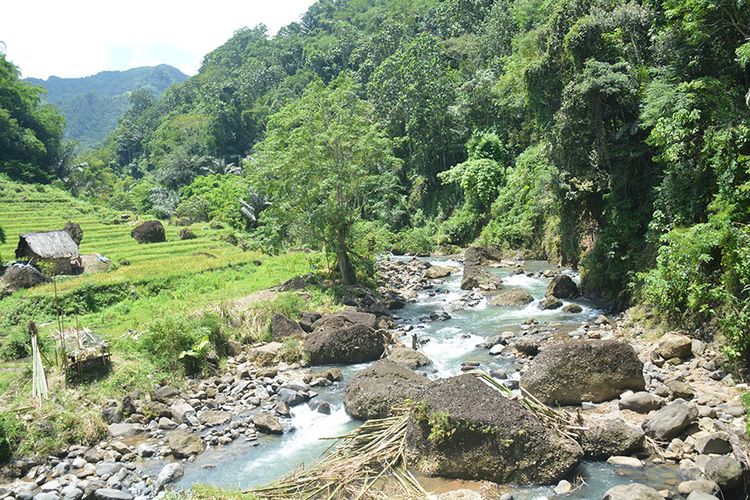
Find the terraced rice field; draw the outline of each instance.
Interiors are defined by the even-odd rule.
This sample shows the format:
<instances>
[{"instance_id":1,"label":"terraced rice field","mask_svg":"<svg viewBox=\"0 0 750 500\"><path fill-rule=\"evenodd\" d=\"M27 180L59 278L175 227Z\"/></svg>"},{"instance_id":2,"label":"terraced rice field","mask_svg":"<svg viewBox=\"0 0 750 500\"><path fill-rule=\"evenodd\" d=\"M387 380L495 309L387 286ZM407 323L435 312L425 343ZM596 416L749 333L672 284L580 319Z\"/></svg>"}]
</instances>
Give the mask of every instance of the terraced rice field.
<instances>
[{"instance_id":1,"label":"terraced rice field","mask_svg":"<svg viewBox=\"0 0 750 500\"><path fill-rule=\"evenodd\" d=\"M19 235L29 232L59 229L69 220L76 222L83 228L84 236L81 246L81 254L97 253L111 259L116 266L114 271L104 274L82 276L61 280L58 288L63 291L88 283L103 284L131 280L135 281L204 270L252 261L259 256L254 252L247 252L217 238L228 230L211 230L206 223L194 225L188 228L197 235L196 239L180 240L178 234L182 227L166 224L167 242L151 244L139 244L129 235L136 223L113 224L119 214L113 211L94 206L74 198L64 191L50 186L19 184L0 177L0 226L4 229L7 241L0 245L0 260L13 260ZM48 287L38 287L32 293L49 293ZM130 265L119 265L124 260L130 261Z\"/></svg>"}]
</instances>

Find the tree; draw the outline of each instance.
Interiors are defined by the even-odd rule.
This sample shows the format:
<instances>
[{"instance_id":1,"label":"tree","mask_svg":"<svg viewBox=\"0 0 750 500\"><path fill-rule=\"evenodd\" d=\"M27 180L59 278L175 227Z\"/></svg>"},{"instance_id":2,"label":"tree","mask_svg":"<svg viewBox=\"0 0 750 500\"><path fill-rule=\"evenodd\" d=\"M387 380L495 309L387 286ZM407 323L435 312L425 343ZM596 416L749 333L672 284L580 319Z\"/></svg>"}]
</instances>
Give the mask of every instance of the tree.
<instances>
[{"instance_id":1,"label":"tree","mask_svg":"<svg viewBox=\"0 0 750 500\"><path fill-rule=\"evenodd\" d=\"M382 176L391 176L400 163L393 155L391 142L375 124L373 107L357 97L358 88L348 74L342 74L327 87L318 81L311 83L300 99L285 106L270 118L266 138L257 145L249 169L253 185L270 197L271 205L262 213L261 220L267 229L281 230L284 234L334 252L342 283L349 284L356 282L349 240L352 227L360 217L365 206L383 194Z\"/></svg>"}]
</instances>

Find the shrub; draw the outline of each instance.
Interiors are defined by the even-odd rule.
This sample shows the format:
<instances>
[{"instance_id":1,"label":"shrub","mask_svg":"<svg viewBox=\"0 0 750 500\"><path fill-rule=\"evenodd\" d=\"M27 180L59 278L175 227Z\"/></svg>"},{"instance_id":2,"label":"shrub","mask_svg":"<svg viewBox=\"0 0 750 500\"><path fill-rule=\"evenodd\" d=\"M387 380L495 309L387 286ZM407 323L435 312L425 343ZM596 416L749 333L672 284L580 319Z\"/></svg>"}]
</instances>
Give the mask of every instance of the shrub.
<instances>
[{"instance_id":1,"label":"shrub","mask_svg":"<svg viewBox=\"0 0 750 500\"><path fill-rule=\"evenodd\" d=\"M8 462L13 454L21 436L21 425L14 415L10 413L0 412L0 464Z\"/></svg>"},{"instance_id":2,"label":"shrub","mask_svg":"<svg viewBox=\"0 0 750 500\"><path fill-rule=\"evenodd\" d=\"M473 240L480 228L483 217L468 206L464 205L458 209L441 225L437 238L437 244L442 245L450 244L461 245L466 244Z\"/></svg>"},{"instance_id":3,"label":"shrub","mask_svg":"<svg viewBox=\"0 0 750 500\"><path fill-rule=\"evenodd\" d=\"M170 370L181 369L190 375L203 371L207 365L207 355L214 350L220 357L227 354L229 337L226 326L218 315L208 314L197 318L169 317L153 322L139 339L138 349L151 358L156 365L162 368Z\"/></svg>"},{"instance_id":4,"label":"shrub","mask_svg":"<svg viewBox=\"0 0 750 500\"><path fill-rule=\"evenodd\" d=\"M31 355L31 338L27 328L19 326L11 330L9 334L0 348L0 359L7 361L25 358ZM53 339L47 335L38 335L38 343L41 350L45 353L53 343Z\"/></svg>"},{"instance_id":5,"label":"shrub","mask_svg":"<svg viewBox=\"0 0 750 500\"><path fill-rule=\"evenodd\" d=\"M432 253L436 246L435 235L437 231L434 225L431 224L420 227L415 227L396 233L392 251L397 254L405 254L426 255Z\"/></svg>"}]
</instances>

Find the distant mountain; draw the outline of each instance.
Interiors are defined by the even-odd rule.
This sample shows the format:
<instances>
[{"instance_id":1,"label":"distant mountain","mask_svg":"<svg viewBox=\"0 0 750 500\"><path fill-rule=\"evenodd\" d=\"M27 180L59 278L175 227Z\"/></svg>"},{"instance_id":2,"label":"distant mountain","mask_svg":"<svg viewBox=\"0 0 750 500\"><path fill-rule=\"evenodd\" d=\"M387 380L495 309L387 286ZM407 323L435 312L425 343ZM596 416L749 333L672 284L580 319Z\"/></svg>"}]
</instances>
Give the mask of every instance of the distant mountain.
<instances>
[{"instance_id":1,"label":"distant mountain","mask_svg":"<svg viewBox=\"0 0 750 500\"><path fill-rule=\"evenodd\" d=\"M105 71L92 76L77 78L63 78L52 76L46 80L31 78L25 79L30 83L44 87L47 91L46 101L59 107L66 118L65 138L75 140L84 146L91 146L102 140L117 124L118 120L127 110L129 93L137 89L146 88L158 96L175 83L183 82L188 77L177 69L168 65L161 65L154 67L142 67L121 71Z\"/></svg>"}]
</instances>

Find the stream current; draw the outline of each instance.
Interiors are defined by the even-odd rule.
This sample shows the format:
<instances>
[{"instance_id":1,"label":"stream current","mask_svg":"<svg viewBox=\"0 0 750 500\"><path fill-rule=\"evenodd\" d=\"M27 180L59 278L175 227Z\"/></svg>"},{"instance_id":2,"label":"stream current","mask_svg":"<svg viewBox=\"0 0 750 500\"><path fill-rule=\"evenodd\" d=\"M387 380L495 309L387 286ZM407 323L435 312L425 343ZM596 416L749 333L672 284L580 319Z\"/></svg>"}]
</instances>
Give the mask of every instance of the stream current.
<instances>
[{"instance_id":1,"label":"stream current","mask_svg":"<svg viewBox=\"0 0 750 500\"><path fill-rule=\"evenodd\" d=\"M514 356L491 356L488 349L481 346L487 338L505 331L520 332L525 321L532 317L540 323L555 323L558 330L564 332L572 331L585 321L592 321L603 312L584 299L562 302L578 304L583 310L578 314L565 313L559 309L542 311L536 306L544 296L549 280L538 276L540 272L551 267L548 262L526 261L523 268L526 273L534 273L534 278L524 274L509 274L514 268L491 268L491 272L503 277L503 287L522 287L536 299L526 306L512 307L490 306L484 298L471 307L450 312L450 319L442 321L429 321L430 313L442 313L445 307L460 300L467 293L460 289L461 271L435 283L431 289L420 291L416 301L395 312L396 322L405 329L412 329L401 338L406 345L411 345L411 334L416 332L422 344L421 349L434 363L424 371L433 379L458 375L463 362L478 362L483 370L502 369L513 379L518 379L520 365ZM332 404L331 415L315 412L306 404L292 408L291 425L294 430L281 436L263 436L255 444L238 441L226 446L208 449L193 462L185 464L185 475L174 487L184 490L195 484L208 484L230 489L248 489L261 486L282 478L304 464L313 464L331 445L333 441L322 439L340 435L355 428L360 424L345 413L342 400L344 384L358 371L370 365L366 364L339 366L344 376L344 382L325 388L317 388L318 396ZM585 483L564 499L598 499L612 486L633 482L643 483L658 489L676 489L679 478L676 466L648 464L640 469L610 465L604 462L583 462L577 473ZM555 498L552 486L516 487L508 490L516 500ZM425 486L429 492L438 492L467 487L467 483L438 479L426 479ZM430 263L450 266L463 270L460 262L444 258L429 258Z\"/></svg>"}]
</instances>

